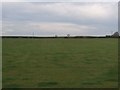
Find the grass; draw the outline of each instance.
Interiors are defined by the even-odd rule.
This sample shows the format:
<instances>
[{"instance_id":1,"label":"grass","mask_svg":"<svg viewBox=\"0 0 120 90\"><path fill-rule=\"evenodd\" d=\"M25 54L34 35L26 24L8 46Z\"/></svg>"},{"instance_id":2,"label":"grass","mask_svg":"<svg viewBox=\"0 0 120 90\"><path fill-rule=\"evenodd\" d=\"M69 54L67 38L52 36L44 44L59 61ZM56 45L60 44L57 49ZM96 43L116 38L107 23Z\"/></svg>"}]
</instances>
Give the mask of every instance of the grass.
<instances>
[{"instance_id":1,"label":"grass","mask_svg":"<svg viewBox=\"0 0 120 90\"><path fill-rule=\"evenodd\" d=\"M117 39L105 39L107 38L101 39L49 39L24 39L20 38L18 39L14 39L6 38L8 39L3 39L3 50L2 54L3 62L3 87L18 87L18 88L22 87L45 88L112 88L117 87L118 83L118 54L117 49L118 51L118 46Z\"/></svg>"}]
</instances>

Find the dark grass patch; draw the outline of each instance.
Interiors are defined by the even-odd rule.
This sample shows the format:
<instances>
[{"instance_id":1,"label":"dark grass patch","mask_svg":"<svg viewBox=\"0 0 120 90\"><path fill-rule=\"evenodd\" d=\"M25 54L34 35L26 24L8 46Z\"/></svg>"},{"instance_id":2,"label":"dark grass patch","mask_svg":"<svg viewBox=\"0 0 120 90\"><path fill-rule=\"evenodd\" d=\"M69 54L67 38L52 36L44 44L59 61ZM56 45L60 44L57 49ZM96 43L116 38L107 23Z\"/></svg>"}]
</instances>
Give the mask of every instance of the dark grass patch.
<instances>
[{"instance_id":1,"label":"dark grass patch","mask_svg":"<svg viewBox=\"0 0 120 90\"><path fill-rule=\"evenodd\" d=\"M101 83L99 82L85 82L81 84L85 85L101 85Z\"/></svg>"},{"instance_id":2,"label":"dark grass patch","mask_svg":"<svg viewBox=\"0 0 120 90\"><path fill-rule=\"evenodd\" d=\"M107 71L109 72L106 72L103 76L103 77L105 80L106 81L114 82L118 82L118 71L116 67L116 69L114 68L111 69Z\"/></svg>"},{"instance_id":3,"label":"dark grass patch","mask_svg":"<svg viewBox=\"0 0 120 90\"><path fill-rule=\"evenodd\" d=\"M17 84L7 84L2 86L4 87L2 88L20 88L21 86Z\"/></svg>"},{"instance_id":4,"label":"dark grass patch","mask_svg":"<svg viewBox=\"0 0 120 90\"><path fill-rule=\"evenodd\" d=\"M96 79L94 81L94 77L93 79L91 79L87 81L83 81L82 85L84 86L88 85L86 86L90 86L94 85L98 86L102 85L102 82L101 81Z\"/></svg>"},{"instance_id":5,"label":"dark grass patch","mask_svg":"<svg viewBox=\"0 0 120 90\"><path fill-rule=\"evenodd\" d=\"M49 87L54 86L59 84L56 82L39 82L38 85L38 87Z\"/></svg>"}]
</instances>

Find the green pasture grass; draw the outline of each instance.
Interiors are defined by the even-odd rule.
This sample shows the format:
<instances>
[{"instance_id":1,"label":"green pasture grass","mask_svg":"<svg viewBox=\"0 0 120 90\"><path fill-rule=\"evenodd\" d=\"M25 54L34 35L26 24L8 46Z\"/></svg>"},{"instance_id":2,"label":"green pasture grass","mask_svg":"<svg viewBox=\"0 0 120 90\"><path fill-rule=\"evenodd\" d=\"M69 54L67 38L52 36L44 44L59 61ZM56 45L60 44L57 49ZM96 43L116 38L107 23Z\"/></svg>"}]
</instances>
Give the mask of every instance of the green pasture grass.
<instances>
[{"instance_id":1,"label":"green pasture grass","mask_svg":"<svg viewBox=\"0 0 120 90\"><path fill-rule=\"evenodd\" d=\"M47 39L19 38L13 39L8 38L4 38L2 44L3 45L2 49L2 53L3 75L3 87L10 88L22 88L26 87L33 88L114 88L118 86L118 44L117 39L100 38L88 39Z\"/></svg>"}]
</instances>

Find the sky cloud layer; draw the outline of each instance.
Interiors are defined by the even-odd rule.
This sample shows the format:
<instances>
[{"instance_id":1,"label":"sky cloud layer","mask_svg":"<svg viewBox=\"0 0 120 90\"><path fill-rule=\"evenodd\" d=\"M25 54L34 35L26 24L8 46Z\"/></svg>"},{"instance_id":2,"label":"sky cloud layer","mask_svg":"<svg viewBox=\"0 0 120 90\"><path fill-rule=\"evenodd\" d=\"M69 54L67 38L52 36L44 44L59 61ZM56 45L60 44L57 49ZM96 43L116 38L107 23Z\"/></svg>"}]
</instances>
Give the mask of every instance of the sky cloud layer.
<instances>
[{"instance_id":1,"label":"sky cloud layer","mask_svg":"<svg viewBox=\"0 0 120 90\"><path fill-rule=\"evenodd\" d=\"M118 2L120 0L2 0L2 2Z\"/></svg>"},{"instance_id":2,"label":"sky cloud layer","mask_svg":"<svg viewBox=\"0 0 120 90\"><path fill-rule=\"evenodd\" d=\"M95 3L85 2L87 3L82 2L76 3L38 3L31 2L23 3L11 2L13 3L8 2L4 2L3 5L3 30L2 34L5 35L30 35L34 32L37 35L50 35L52 36L56 34L59 35L65 35L69 33L69 34L74 35L103 35L110 34L118 30L117 25L118 27L117 19L118 21L118 11L117 2L113 2L103 3L104 2L99 3L93 2Z\"/></svg>"}]
</instances>

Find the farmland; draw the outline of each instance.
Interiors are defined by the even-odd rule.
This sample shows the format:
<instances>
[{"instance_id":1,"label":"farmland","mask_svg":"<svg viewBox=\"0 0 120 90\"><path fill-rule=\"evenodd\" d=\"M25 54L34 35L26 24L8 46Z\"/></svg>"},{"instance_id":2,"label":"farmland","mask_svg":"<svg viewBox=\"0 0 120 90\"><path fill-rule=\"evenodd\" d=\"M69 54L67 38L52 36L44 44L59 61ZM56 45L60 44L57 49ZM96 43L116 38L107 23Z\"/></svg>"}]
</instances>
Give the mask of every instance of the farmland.
<instances>
[{"instance_id":1,"label":"farmland","mask_svg":"<svg viewBox=\"0 0 120 90\"><path fill-rule=\"evenodd\" d=\"M69 39L64 39L60 38L56 39L44 39L22 38L4 38L2 42L3 47L2 48L3 79L3 87L10 88L14 87L19 88L23 87L44 88L94 88L106 88L117 87L118 83L118 40L114 38L95 38L91 39L87 38L81 39L82 38L76 39L73 38Z\"/></svg>"}]
</instances>

